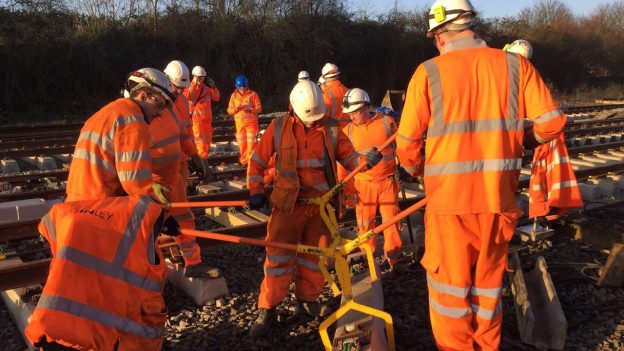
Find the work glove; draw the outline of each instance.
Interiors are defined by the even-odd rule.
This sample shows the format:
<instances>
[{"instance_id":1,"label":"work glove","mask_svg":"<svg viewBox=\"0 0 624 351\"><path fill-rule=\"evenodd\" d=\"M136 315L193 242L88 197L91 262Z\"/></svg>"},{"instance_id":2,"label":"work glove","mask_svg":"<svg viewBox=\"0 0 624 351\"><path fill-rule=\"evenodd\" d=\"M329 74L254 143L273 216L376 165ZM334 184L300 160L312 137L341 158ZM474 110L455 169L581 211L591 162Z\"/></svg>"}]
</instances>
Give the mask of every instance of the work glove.
<instances>
[{"instance_id":1,"label":"work glove","mask_svg":"<svg viewBox=\"0 0 624 351\"><path fill-rule=\"evenodd\" d=\"M212 171L207 165L201 158L199 154L195 154L191 156L191 159L200 179L209 182L212 180L212 175L213 177Z\"/></svg>"},{"instance_id":2,"label":"work glove","mask_svg":"<svg viewBox=\"0 0 624 351\"><path fill-rule=\"evenodd\" d=\"M169 201L165 193L165 192L169 192L172 190L159 183L153 181L152 186L155 194L157 198L161 203L165 204L169 204Z\"/></svg>"},{"instance_id":3,"label":"work glove","mask_svg":"<svg viewBox=\"0 0 624 351\"><path fill-rule=\"evenodd\" d=\"M268 201L268 200L265 194L255 194L250 197L249 206L251 209L256 210L265 206Z\"/></svg>"},{"instance_id":4,"label":"work glove","mask_svg":"<svg viewBox=\"0 0 624 351\"><path fill-rule=\"evenodd\" d=\"M382 160L383 156L377 149L378 148L374 147L365 155L365 160L369 167L369 168L373 168L375 166Z\"/></svg>"},{"instance_id":5,"label":"work glove","mask_svg":"<svg viewBox=\"0 0 624 351\"><path fill-rule=\"evenodd\" d=\"M213 79L209 77L206 78L206 83L208 87L213 88L215 87L215 83Z\"/></svg>"},{"instance_id":6,"label":"work glove","mask_svg":"<svg viewBox=\"0 0 624 351\"><path fill-rule=\"evenodd\" d=\"M169 216L164 222L161 231L163 233L172 236L176 236L181 234L180 231L180 226L176 219L171 216Z\"/></svg>"},{"instance_id":7,"label":"work glove","mask_svg":"<svg viewBox=\"0 0 624 351\"><path fill-rule=\"evenodd\" d=\"M398 165L397 166L395 174L395 179L399 185L403 186L406 183L410 183L414 182L414 177L411 176L402 166Z\"/></svg>"}]
</instances>

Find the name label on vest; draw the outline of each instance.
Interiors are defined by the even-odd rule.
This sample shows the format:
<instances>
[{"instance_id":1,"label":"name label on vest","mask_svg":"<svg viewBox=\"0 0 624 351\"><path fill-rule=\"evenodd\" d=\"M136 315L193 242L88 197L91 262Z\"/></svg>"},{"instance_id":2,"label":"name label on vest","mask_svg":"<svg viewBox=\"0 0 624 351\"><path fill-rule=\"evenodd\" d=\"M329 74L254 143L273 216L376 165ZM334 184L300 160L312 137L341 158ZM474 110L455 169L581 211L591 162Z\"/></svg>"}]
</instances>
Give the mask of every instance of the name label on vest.
<instances>
[{"instance_id":1,"label":"name label on vest","mask_svg":"<svg viewBox=\"0 0 624 351\"><path fill-rule=\"evenodd\" d=\"M74 207L71 208L71 213L84 214L88 214L107 220L107 221L111 219L111 218L114 214L111 212L93 209L86 209Z\"/></svg>"}]
</instances>

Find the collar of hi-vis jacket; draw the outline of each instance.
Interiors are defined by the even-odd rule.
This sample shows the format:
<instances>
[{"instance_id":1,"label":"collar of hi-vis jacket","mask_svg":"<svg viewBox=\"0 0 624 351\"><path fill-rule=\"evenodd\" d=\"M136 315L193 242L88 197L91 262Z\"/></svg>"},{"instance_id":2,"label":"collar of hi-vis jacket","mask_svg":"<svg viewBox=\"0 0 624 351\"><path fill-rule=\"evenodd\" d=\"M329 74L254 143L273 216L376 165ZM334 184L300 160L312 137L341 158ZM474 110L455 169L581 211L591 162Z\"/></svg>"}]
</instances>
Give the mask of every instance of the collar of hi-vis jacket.
<instances>
[{"instance_id":1,"label":"collar of hi-vis jacket","mask_svg":"<svg viewBox=\"0 0 624 351\"><path fill-rule=\"evenodd\" d=\"M454 40L447 42L444 48L444 54L454 51L459 50L467 49L480 48L487 47L487 43L475 34L474 37L464 38Z\"/></svg>"}]
</instances>

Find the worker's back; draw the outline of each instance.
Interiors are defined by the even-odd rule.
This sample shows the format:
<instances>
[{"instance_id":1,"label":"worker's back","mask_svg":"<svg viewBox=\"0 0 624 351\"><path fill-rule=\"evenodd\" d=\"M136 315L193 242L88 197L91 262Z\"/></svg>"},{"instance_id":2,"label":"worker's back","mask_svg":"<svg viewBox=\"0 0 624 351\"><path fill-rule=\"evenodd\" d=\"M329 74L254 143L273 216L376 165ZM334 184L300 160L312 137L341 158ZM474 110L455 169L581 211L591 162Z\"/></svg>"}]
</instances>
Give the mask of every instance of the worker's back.
<instances>
[{"instance_id":1,"label":"worker's back","mask_svg":"<svg viewBox=\"0 0 624 351\"><path fill-rule=\"evenodd\" d=\"M67 184L67 200L93 200L108 197L128 195L146 195L153 194L151 176L151 163L149 151L149 133L140 106L130 99L122 98L110 103L97 112L85 122L77 142L70 169Z\"/></svg>"},{"instance_id":2,"label":"worker's back","mask_svg":"<svg viewBox=\"0 0 624 351\"><path fill-rule=\"evenodd\" d=\"M523 123L525 118L535 119L546 113L556 113L550 119L536 126L536 134L544 139L556 136L565 120L557 108L539 75L527 60L517 55L486 47L481 39L466 38L452 42L447 52L420 65L412 78L407 92L420 97L407 98L401 124L406 131L411 119L418 127L411 130L426 131L425 168L424 173L427 196L429 200L428 210L440 213L458 214L477 213L499 213L516 207L515 194L522 162ZM430 101L414 107L413 101ZM426 86L414 86L417 82L427 82ZM417 116L431 116L428 120ZM399 128L399 134L408 137Z\"/></svg>"}]
</instances>

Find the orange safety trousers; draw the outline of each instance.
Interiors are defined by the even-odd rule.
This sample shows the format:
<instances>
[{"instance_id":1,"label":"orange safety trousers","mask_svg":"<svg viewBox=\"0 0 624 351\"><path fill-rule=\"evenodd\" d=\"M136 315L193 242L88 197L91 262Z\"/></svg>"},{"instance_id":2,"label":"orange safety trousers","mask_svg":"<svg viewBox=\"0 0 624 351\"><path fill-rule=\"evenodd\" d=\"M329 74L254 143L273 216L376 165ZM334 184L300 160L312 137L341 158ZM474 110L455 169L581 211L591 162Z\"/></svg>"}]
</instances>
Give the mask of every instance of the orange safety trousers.
<instances>
[{"instance_id":1,"label":"orange safety trousers","mask_svg":"<svg viewBox=\"0 0 624 351\"><path fill-rule=\"evenodd\" d=\"M212 123L212 116L201 115L197 115L193 117L193 130L194 138L198 153L202 159L208 158L213 134Z\"/></svg>"},{"instance_id":2,"label":"orange safety trousers","mask_svg":"<svg viewBox=\"0 0 624 351\"><path fill-rule=\"evenodd\" d=\"M520 215L521 210L513 210L502 214L487 213L458 215L437 214L425 212L425 253L421 262L427 272L430 317L434 338L439 350L499 350L502 316L501 296L503 275L507 266L508 245Z\"/></svg>"},{"instance_id":3,"label":"orange safety trousers","mask_svg":"<svg viewBox=\"0 0 624 351\"><path fill-rule=\"evenodd\" d=\"M184 235L180 234L180 235L173 237L183 257L186 266L188 266L201 263L201 252L199 246L196 241L196 237ZM171 215L176 219L179 224L181 229L195 229L194 216L190 208L171 208L170 211ZM171 193L171 202L187 202L187 179L180 176L176 182L173 185ZM186 172L188 173L188 167Z\"/></svg>"},{"instance_id":4,"label":"orange safety trousers","mask_svg":"<svg viewBox=\"0 0 624 351\"><path fill-rule=\"evenodd\" d=\"M398 201L398 185L393 178L387 178L380 181L355 180L355 189L357 194L358 202L356 206L356 219L361 235L375 227L375 219L378 207L382 218L382 222L386 222L393 217L399 212ZM402 242L400 237L399 224L388 227L384 232L384 251L385 252L390 264L394 264L400 253ZM377 247L376 238L373 238L367 242L371 247L374 254Z\"/></svg>"},{"instance_id":5,"label":"orange safety trousers","mask_svg":"<svg viewBox=\"0 0 624 351\"><path fill-rule=\"evenodd\" d=\"M298 253L287 250L267 247L264 265L264 279L261 285L258 307L267 309L272 308L279 304L287 295L293 275L295 279L295 292L297 299L308 302L317 300L322 291L325 280L318 266L319 257L315 255ZM276 208L272 212L268 224L268 234L266 240L294 244L300 244L322 247L327 247L330 233L322 219L317 205L295 204L292 214Z\"/></svg>"},{"instance_id":6,"label":"orange safety trousers","mask_svg":"<svg viewBox=\"0 0 624 351\"><path fill-rule=\"evenodd\" d=\"M257 137L259 130L258 122L257 118L254 117L242 122L236 121L236 139L240 149L240 163L243 165L247 165L251 156L252 151L254 150L257 143Z\"/></svg>"}]
</instances>

